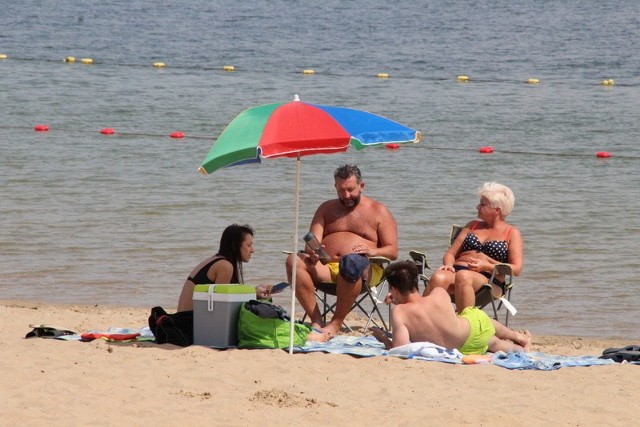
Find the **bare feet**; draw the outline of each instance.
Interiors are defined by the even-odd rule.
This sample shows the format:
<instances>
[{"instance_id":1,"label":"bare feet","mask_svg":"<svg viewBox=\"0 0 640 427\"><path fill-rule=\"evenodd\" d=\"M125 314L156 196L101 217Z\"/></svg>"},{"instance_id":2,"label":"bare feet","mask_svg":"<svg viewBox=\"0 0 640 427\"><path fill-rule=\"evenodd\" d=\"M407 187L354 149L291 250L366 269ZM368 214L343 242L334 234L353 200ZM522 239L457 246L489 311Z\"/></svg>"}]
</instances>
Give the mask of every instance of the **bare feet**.
<instances>
[{"instance_id":1,"label":"bare feet","mask_svg":"<svg viewBox=\"0 0 640 427\"><path fill-rule=\"evenodd\" d=\"M515 331L515 336L514 343L522 347L525 352L529 352L531 350L532 336L529 330L523 330L521 331Z\"/></svg>"},{"instance_id":2,"label":"bare feet","mask_svg":"<svg viewBox=\"0 0 640 427\"><path fill-rule=\"evenodd\" d=\"M327 334L332 338L337 335L340 331L340 326L341 328L342 321L338 322L334 322L333 319L329 324L319 330L323 331L321 332Z\"/></svg>"},{"instance_id":3,"label":"bare feet","mask_svg":"<svg viewBox=\"0 0 640 427\"><path fill-rule=\"evenodd\" d=\"M322 323L315 322L311 322L311 328L315 330L322 330L322 327L323 329L325 325Z\"/></svg>"},{"instance_id":4,"label":"bare feet","mask_svg":"<svg viewBox=\"0 0 640 427\"><path fill-rule=\"evenodd\" d=\"M333 337L332 336L326 333L320 332L318 332L314 330L307 335L307 341L321 342L325 342L331 339Z\"/></svg>"}]
</instances>

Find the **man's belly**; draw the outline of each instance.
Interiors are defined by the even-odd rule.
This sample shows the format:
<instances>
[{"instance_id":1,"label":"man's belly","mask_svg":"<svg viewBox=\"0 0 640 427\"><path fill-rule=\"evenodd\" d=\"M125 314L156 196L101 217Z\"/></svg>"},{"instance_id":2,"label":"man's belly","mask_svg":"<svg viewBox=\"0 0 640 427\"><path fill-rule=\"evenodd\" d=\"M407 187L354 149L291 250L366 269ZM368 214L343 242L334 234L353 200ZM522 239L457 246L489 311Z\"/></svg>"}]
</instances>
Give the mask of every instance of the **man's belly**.
<instances>
[{"instance_id":1,"label":"man's belly","mask_svg":"<svg viewBox=\"0 0 640 427\"><path fill-rule=\"evenodd\" d=\"M353 252L355 246L359 244L364 244L371 248L377 248L377 242L373 242L363 238L363 237L353 233L344 231L345 232L337 232L324 236L322 243L333 260L334 260L346 254Z\"/></svg>"}]
</instances>

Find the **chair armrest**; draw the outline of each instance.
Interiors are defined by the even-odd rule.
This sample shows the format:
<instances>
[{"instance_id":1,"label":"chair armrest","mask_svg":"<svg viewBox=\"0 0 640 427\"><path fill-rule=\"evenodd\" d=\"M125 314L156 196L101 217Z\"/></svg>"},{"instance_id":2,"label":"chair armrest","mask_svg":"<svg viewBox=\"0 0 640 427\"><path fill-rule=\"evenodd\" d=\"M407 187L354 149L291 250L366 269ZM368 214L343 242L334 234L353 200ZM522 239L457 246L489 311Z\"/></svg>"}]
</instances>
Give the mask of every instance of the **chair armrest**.
<instances>
[{"instance_id":1,"label":"chair armrest","mask_svg":"<svg viewBox=\"0 0 640 427\"><path fill-rule=\"evenodd\" d=\"M370 262L376 264L383 266L384 266L390 263L392 261L391 260L383 256L371 256L373 257L369 257Z\"/></svg>"},{"instance_id":2,"label":"chair armrest","mask_svg":"<svg viewBox=\"0 0 640 427\"><path fill-rule=\"evenodd\" d=\"M493 283L495 276L502 275L505 279L505 287L511 287L513 280L513 271L511 265L504 263L499 263L494 266L489 282L489 283Z\"/></svg>"},{"instance_id":3,"label":"chair armrest","mask_svg":"<svg viewBox=\"0 0 640 427\"><path fill-rule=\"evenodd\" d=\"M494 270L495 272L496 270L497 274L505 275L512 275L512 269L511 265L504 263L499 263L494 266Z\"/></svg>"}]
</instances>

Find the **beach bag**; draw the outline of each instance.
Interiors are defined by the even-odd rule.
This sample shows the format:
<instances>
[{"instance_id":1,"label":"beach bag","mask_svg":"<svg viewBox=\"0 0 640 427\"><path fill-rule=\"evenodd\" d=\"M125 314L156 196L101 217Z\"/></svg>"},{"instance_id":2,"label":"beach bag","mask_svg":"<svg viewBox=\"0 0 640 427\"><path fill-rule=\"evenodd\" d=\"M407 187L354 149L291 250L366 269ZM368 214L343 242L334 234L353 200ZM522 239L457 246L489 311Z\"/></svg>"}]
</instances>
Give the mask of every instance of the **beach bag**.
<instances>
[{"instance_id":1,"label":"beach bag","mask_svg":"<svg viewBox=\"0 0 640 427\"><path fill-rule=\"evenodd\" d=\"M290 338L290 317L283 308L277 305L266 302L252 300L242 304L239 315L238 326L238 348L267 348L271 349L288 347ZM311 332L311 328L301 323L294 323L294 346L304 346L307 339L307 335Z\"/></svg>"},{"instance_id":2,"label":"beach bag","mask_svg":"<svg viewBox=\"0 0 640 427\"><path fill-rule=\"evenodd\" d=\"M155 338L155 342L159 344L168 343L185 347L193 344L193 311L185 311L169 314L161 307L154 307L151 311L148 321L149 326Z\"/></svg>"}]
</instances>

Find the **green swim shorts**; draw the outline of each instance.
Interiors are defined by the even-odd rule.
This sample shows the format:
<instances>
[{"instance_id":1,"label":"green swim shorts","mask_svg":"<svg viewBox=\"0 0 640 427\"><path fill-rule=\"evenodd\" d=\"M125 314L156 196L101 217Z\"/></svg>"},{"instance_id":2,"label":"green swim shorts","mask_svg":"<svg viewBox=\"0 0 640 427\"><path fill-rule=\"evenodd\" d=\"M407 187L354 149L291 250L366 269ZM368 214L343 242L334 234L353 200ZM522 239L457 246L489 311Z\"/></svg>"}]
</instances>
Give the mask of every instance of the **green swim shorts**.
<instances>
[{"instance_id":1,"label":"green swim shorts","mask_svg":"<svg viewBox=\"0 0 640 427\"><path fill-rule=\"evenodd\" d=\"M467 307L457 316L467 319L470 324L470 333L468 338L464 345L458 350L464 354L485 354L488 348L488 342L495 334L495 330L491 318L483 311L476 307Z\"/></svg>"}]
</instances>

